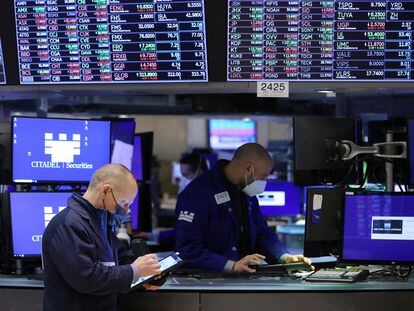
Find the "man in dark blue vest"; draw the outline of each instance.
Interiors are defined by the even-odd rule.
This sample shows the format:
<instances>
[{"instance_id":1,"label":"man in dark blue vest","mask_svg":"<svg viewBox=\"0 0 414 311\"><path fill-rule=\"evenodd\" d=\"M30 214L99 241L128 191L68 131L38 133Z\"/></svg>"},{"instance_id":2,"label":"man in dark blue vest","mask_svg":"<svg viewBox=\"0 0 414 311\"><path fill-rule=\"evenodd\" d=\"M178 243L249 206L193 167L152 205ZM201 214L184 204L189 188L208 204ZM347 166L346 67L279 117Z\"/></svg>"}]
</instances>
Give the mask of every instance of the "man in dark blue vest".
<instances>
[{"instance_id":1,"label":"man in dark blue vest","mask_svg":"<svg viewBox=\"0 0 414 311\"><path fill-rule=\"evenodd\" d=\"M126 211L135 198L137 191L137 183L131 172L125 166L114 164L108 164L97 170L92 177L88 188L83 196L75 193L69 198L67 207L52 219L44 232L42 244L42 255L44 266L45 289L43 310L77 310L118 310L118 294L128 292L132 283L140 277L160 273L160 266L154 253L140 257L131 264L127 263L126 251L122 251L121 244L114 234L111 219L116 211L122 209Z\"/></svg>"}]
</instances>

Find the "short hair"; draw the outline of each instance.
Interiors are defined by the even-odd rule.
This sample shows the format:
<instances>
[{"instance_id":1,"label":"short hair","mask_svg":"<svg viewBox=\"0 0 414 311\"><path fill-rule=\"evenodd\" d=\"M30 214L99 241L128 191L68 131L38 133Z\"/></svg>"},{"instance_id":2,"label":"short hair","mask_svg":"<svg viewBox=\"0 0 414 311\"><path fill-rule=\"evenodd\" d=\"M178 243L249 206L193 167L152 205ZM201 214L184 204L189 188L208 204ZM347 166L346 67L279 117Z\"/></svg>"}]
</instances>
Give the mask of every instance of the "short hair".
<instances>
[{"instance_id":1,"label":"short hair","mask_svg":"<svg viewBox=\"0 0 414 311\"><path fill-rule=\"evenodd\" d=\"M272 159L268 151L262 145L255 143L248 143L241 146L236 150L234 155L233 160L252 161L257 160L265 160L267 159L271 161Z\"/></svg>"},{"instance_id":2,"label":"short hair","mask_svg":"<svg viewBox=\"0 0 414 311\"><path fill-rule=\"evenodd\" d=\"M208 169L207 164L205 160L199 153L194 152L192 153L187 153L182 156L180 160L180 164L185 164L189 165L192 172L195 173L199 168L204 174Z\"/></svg>"},{"instance_id":3,"label":"short hair","mask_svg":"<svg viewBox=\"0 0 414 311\"><path fill-rule=\"evenodd\" d=\"M106 164L95 171L91 179L89 184L89 188L94 188L98 187L101 183L111 183L117 188L124 184L127 178L133 178L135 181L135 178L131 171L128 168L121 164Z\"/></svg>"}]
</instances>

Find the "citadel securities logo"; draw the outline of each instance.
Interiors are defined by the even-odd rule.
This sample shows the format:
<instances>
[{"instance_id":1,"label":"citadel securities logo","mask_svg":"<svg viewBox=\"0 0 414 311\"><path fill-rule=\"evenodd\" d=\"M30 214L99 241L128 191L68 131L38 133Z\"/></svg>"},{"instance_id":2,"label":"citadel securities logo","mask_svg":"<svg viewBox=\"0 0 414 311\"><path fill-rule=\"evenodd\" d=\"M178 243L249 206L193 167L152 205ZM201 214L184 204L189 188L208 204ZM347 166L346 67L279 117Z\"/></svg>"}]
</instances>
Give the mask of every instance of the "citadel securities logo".
<instances>
[{"instance_id":1,"label":"citadel securities logo","mask_svg":"<svg viewBox=\"0 0 414 311\"><path fill-rule=\"evenodd\" d=\"M43 210L44 210L44 225L45 229L49 223L56 214L56 213L53 212L53 207L51 206L44 206ZM42 240L42 235L33 235L32 237L32 241L35 242L41 242ZM58 212L62 212L61 211L66 208L66 206L59 206L58 208Z\"/></svg>"},{"instance_id":2,"label":"citadel securities logo","mask_svg":"<svg viewBox=\"0 0 414 311\"><path fill-rule=\"evenodd\" d=\"M85 163L86 162L79 163L75 163L75 156L81 156L81 134L72 134L71 140L68 140L68 134L62 133L58 133L58 139L54 139L54 133L45 133L44 140L45 138L45 144L44 155L50 155L51 157L50 161L32 161L30 165L34 168L57 168L80 169L93 169L93 164ZM31 156L31 153L28 155Z\"/></svg>"}]
</instances>

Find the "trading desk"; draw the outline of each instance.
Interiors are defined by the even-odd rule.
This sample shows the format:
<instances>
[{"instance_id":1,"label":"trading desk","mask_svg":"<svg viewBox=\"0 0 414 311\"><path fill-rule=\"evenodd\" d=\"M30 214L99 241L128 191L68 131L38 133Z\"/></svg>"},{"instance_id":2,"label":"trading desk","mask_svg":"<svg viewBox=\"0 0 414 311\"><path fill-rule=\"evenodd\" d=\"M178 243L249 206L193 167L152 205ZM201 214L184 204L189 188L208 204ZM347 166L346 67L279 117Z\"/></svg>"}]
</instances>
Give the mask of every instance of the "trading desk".
<instances>
[{"instance_id":1,"label":"trading desk","mask_svg":"<svg viewBox=\"0 0 414 311\"><path fill-rule=\"evenodd\" d=\"M133 291L121 297L121 311L128 310L150 311L165 310L196 311L246 310L250 311L263 310L281 310L286 311L295 310L333 310L337 311L364 310L387 311L391 310L410 311L414 310L414 277L406 282L400 282L395 279L378 281L368 281L351 284L317 283L307 283L301 280L286 277L278 278L232 279L216 278L202 279L183 277L171 277L157 292ZM41 310L43 291L43 281L14 277L0 277L0 310Z\"/></svg>"}]
</instances>

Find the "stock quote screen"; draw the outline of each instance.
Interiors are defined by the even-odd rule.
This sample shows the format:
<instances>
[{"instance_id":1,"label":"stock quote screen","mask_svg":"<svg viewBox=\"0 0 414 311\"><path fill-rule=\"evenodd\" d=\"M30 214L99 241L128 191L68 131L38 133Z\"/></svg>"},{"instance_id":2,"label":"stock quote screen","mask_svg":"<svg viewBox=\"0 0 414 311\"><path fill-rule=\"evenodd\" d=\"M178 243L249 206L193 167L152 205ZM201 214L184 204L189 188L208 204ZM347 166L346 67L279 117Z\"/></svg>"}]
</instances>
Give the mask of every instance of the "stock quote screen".
<instances>
[{"instance_id":1,"label":"stock quote screen","mask_svg":"<svg viewBox=\"0 0 414 311\"><path fill-rule=\"evenodd\" d=\"M16 23L20 80L21 84L88 83L108 83L169 82L197 82L208 81L205 23L204 0L26 0L14 0Z\"/></svg>"},{"instance_id":2,"label":"stock quote screen","mask_svg":"<svg viewBox=\"0 0 414 311\"><path fill-rule=\"evenodd\" d=\"M227 81L256 80L275 80L324 81L328 80L399 81L412 81L414 74L412 67L414 54L412 37L414 22L414 1L275 1L267 0L258 1L228 0L228 46Z\"/></svg>"},{"instance_id":3,"label":"stock quote screen","mask_svg":"<svg viewBox=\"0 0 414 311\"><path fill-rule=\"evenodd\" d=\"M2 46L1 39L0 40L0 84L4 84L6 83L5 72L4 62Z\"/></svg>"}]
</instances>

